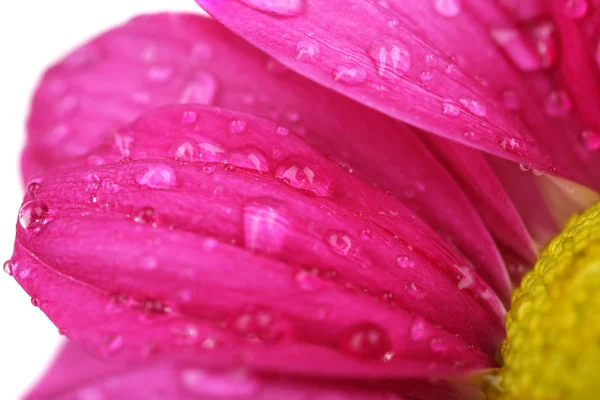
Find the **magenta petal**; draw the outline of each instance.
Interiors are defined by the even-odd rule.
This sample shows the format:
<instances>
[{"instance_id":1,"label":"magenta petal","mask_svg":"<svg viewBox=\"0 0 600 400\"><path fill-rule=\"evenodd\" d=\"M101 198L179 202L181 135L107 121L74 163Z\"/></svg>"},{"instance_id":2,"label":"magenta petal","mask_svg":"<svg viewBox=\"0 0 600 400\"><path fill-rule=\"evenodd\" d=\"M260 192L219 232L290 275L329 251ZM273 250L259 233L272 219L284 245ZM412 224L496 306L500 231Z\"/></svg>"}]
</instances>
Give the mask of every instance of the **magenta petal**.
<instances>
[{"instance_id":1,"label":"magenta petal","mask_svg":"<svg viewBox=\"0 0 600 400\"><path fill-rule=\"evenodd\" d=\"M409 381L397 384L385 384L381 383L360 385L346 381L325 381L316 379L296 378L252 373L242 370L207 370L198 366L192 361L173 358L129 364L105 361L94 358L74 343L66 343L42 379L25 398L29 400L43 399L52 400L106 399L117 400L175 399L180 400L279 400L283 399L306 400L325 399L348 400L395 400L411 399L434 400L457 400L462 398L459 391L448 384L417 381Z\"/></svg>"},{"instance_id":2,"label":"magenta petal","mask_svg":"<svg viewBox=\"0 0 600 400\"><path fill-rule=\"evenodd\" d=\"M136 118L141 112L178 101L200 102L248 112L277 121L282 127L304 133L307 141L348 170L375 183L399 199L457 247L504 300L509 300L510 287L499 251L469 199L445 168L428 150L411 129L301 77L233 35L216 22L199 16L179 14L160 14L139 17L127 24L101 36L75 52L47 72L37 92L31 113L28 144L23 159L24 175L31 177L39 170L90 151L101 142L104 132ZM483 215L494 214L499 198L494 205L481 202L477 205ZM229 130L242 134L245 129L244 121L233 122ZM57 103L71 105L68 114L56 111ZM508 218L516 227L519 221ZM183 148L182 157L188 156Z\"/></svg>"},{"instance_id":3,"label":"magenta petal","mask_svg":"<svg viewBox=\"0 0 600 400\"><path fill-rule=\"evenodd\" d=\"M133 360L157 354L197 354L206 366L248 365L254 369L342 377L418 377L439 375L495 365L492 357L502 337L504 309L496 296L467 264L414 215L392 197L358 179L308 146L297 135L281 131L275 124L249 115L197 106L179 106L159 110L112 134L113 142L94 152L96 165L89 165L87 156L47 172L38 192L24 199L13 260L15 277L40 307L67 336L100 354ZM229 131L233 121L246 122L243 134Z\"/></svg>"},{"instance_id":4,"label":"magenta petal","mask_svg":"<svg viewBox=\"0 0 600 400\"><path fill-rule=\"evenodd\" d=\"M275 16L241 1L217 0L196 0L202 7L237 33L298 72L377 110L431 132L504 158L580 181L590 186L599 187L597 176L591 172L590 161L582 157L570 131L575 126L566 120L557 122L544 108L557 89L548 75L539 71L554 65L558 52L552 30L541 21L526 32L504 13L497 2L475 0L434 2L421 0L374 2L363 0L323 0L313 1L292 17Z\"/></svg>"}]
</instances>

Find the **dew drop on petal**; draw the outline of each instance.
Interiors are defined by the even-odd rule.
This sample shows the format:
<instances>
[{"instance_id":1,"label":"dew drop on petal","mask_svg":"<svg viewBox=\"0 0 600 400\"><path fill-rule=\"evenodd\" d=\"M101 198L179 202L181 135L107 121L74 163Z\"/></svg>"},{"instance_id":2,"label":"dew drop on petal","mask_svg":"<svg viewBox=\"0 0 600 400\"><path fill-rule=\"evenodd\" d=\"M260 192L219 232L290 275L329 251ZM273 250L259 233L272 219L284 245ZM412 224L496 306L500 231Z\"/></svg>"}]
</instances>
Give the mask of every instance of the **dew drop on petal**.
<instances>
[{"instance_id":1,"label":"dew drop on petal","mask_svg":"<svg viewBox=\"0 0 600 400\"><path fill-rule=\"evenodd\" d=\"M31 304L35 307L40 307L41 303L40 299L36 297L32 297L31 300Z\"/></svg>"},{"instance_id":2,"label":"dew drop on petal","mask_svg":"<svg viewBox=\"0 0 600 400\"><path fill-rule=\"evenodd\" d=\"M243 213L243 224L244 238L246 247L252 250L268 253L276 253L280 252L285 243L289 229L289 221L286 216L287 212L286 208L275 200L266 198L262 199L254 199L244 206Z\"/></svg>"},{"instance_id":3,"label":"dew drop on petal","mask_svg":"<svg viewBox=\"0 0 600 400\"><path fill-rule=\"evenodd\" d=\"M296 56L296 60L304 62L309 62L315 60L318 56L320 52L320 48L319 43L312 39L304 39L297 42L296 47L297 54Z\"/></svg>"},{"instance_id":4,"label":"dew drop on petal","mask_svg":"<svg viewBox=\"0 0 600 400\"><path fill-rule=\"evenodd\" d=\"M197 143L191 139L186 138L182 138L174 142L169 151L169 155L173 158L177 160L184 161L196 161L199 157L199 152Z\"/></svg>"},{"instance_id":5,"label":"dew drop on petal","mask_svg":"<svg viewBox=\"0 0 600 400\"><path fill-rule=\"evenodd\" d=\"M234 134L239 134L244 132L246 128L247 123L243 120L236 119L236 120L231 121L229 125L229 131Z\"/></svg>"},{"instance_id":6,"label":"dew drop on petal","mask_svg":"<svg viewBox=\"0 0 600 400\"><path fill-rule=\"evenodd\" d=\"M192 124L196 122L197 120L197 113L193 111L184 111L181 118L181 123L184 124Z\"/></svg>"},{"instance_id":7,"label":"dew drop on petal","mask_svg":"<svg viewBox=\"0 0 600 400\"><path fill-rule=\"evenodd\" d=\"M587 130L582 132L582 137L585 148L590 151L596 151L600 150L600 131Z\"/></svg>"},{"instance_id":8,"label":"dew drop on petal","mask_svg":"<svg viewBox=\"0 0 600 400\"><path fill-rule=\"evenodd\" d=\"M250 7L262 12L282 17L288 17L300 15L303 11L305 6L305 0L239 0Z\"/></svg>"},{"instance_id":9,"label":"dew drop on petal","mask_svg":"<svg viewBox=\"0 0 600 400\"><path fill-rule=\"evenodd\" d=\"M414 268L416 264L415 260L407 256L400 256L402 257L398 257L396 261L398 266L402 268Z\"/></svg>"},{"instance_id":10,"label":"dew drop on petal","mask_svg":"<svg viewBox=\"0 0 600 400\"><path fill-rule=\"evenodd\" d=\"M29 183L27 187L27 192L32 196L36 196L39 192L41 187L40 183L34 181L30 183Z\"/></svg>"},{"instance_id":11,"label":"dew drop on petal","mask_svg":"<svg viewBox=\"0 0 600 400\"><path fill-rule=\"evenodd\" d=\"M377 45L371 50L370 55L375 64L377 72L381 77L388 76L385 74L395 74L408 71L411 65L411 56L409 50L404 45L398 44L380 44L382 45Z\"/></svg>"},{"instance_id":12,"label":"dew drop on petal","mask_svg":"<svg viewBox=\"0 0 600 400\"><path fill-rule=\"evenodd\" d=\"M331 231L326 234L326 242L330 248L334 253L339 254L345 256L349 253L352 248L353 244L353 240L347 233L339 231Z\"/></svg>"},{"instance_id":13,"label":"dew drop on petal","mask_svg":"<svg viewBox=\"0 0 600 400\"><path fill-rule=\"evenodd\" d=\"M183 104L191 104L189 103L208 105L213 104L218 88L217 78L210 73L204 72L197 72L195 75L193 80L185 86L181 95L179 102Z\"/></svg>"},{"instance_id":14,"label":"dew drop on petal","mask_svg":"<svg viewBox=\"0 0 600 400\"><path fill-rule=\"evenodd\" d=\"M470 268L466 267L457 267L461 274L458 276L459 281L457 286L459 290L461 290L466 289L472 286L474 282L474 279L473 274Z\"/></svg>"},{"instance_id":15,"label":"dew drop on petal","mask_svg":"<svg viewBox=\"0 0 600 400\"><path fill-rule=\"evenodd\" d=\"M10 276L14 276L13 275L15 271L16 267L15 263L11 260L7 260L3 265L3 271Z\"/></svg>"},{"instance_id":16,"label":"dew drop on petal","mask_svg":"<svg viewBox=\"0 0 600 400\"><path fill-rule=\"evenodd\" d=\"M295 274L294 279L296 283L302 290L311 291L317 290L321 287L322 283L321 279L316 275L310 272L311 271L301 270Z\"/></svg>"},{"instance_id":17,"label":"dew drop on petal","mask_svg":"<svg viewBox=\"0 0 600 400\"><path fill-rule=\"evenodd\" d=\"M48 207L45 203L33 200L25 203L21 208L19 214L19 221L21 226L25 229L32 229L40 226L46 223L48 219L49 211Z\"/></svg>"},{"instance_id":18,"label":"dew drop on petal","mask_svg":"<svg viewBox=\"0 0 600 400\"><path fill-rule=\"evenodd\" d=\"M459 15L462 9L462 0L434 0L434 7L437 12L442 16L450 18Z\"/></svg>"},{"instance_id":19,"label":"dew drop on petal","mask_svg":"<svg viewBox=\"0 0 600 400\"><path fill-rule=\"evenodd\" d=\"M289 129L281 126L280 126L276 128L276 133L281 136L285 136L289 135Z\"/></svg>"},{"instance_id":20,"label":"dew drop on petal","mask_svg":"<svg viewBox=\"0 0 600 400\"><path fill-rule=\"evenodd\" d=\"M366 79L367 73L363 68L359 67L354 67L340 66L333 71L333 76L335 81L344 83L350 85L355 85L363 83Z\"/></svg>"},{"instance_id":21,"label":"dew drop on petal","mask_svg":"<svg viewBox=\"0 0 600 400\"><path fill-rule=\"evenodd\" d=\"M198 369L184 369L181 374L181 383L185 389L204 398L206 396L212 399L222 399L226 400L241 397L245 398L249 396L251 397L259 391L262 385L259 379L252 377L243 371L225 373L211 372Z\"/></svg>"},{"instance_id":22,"label":"dew drop on petal","mask_svg":"<svg viewBox=\"0 0 600 400\"><path fill-rule=\"evenodd\" d=\"M387 332L382 328L375 324L368 322L362 322L348 328L342 335L340 341L340 347L343 352L352 356L367 359L378 359L384 356L391 348L391 343Z\"/></svg>"},{"instance_id":23,"label":"dew drop on petal","mask_svg":"<svg viewBox=\"0 0 600 400\"><path fill-rule=\"evenodd\" d=\"M289 185L297 189L309 191L319 196L324 196L328 194L330 182L320 175L315 167L311 167L303 163L294 161L295 160L284 160L277 168L275 172L275 177L279 179L284 183Z\"/></svg>"},{"instance_id":24,"label":"dew drop on petal","mask_svg":"<svg viewBox=\"0 0 600 400\"><path fill-rule=\"evenodd\" d=\"M149 68L146 73L146 77L149 81L159 83L163 83L168 81L173 75L173 68L168 65L156 65Z\"/></svg>"},{"instance_id":25,"label":"dew drop on petal","mask_svg":"<svg viewBox=\"0 0 600 400\"><path fill-rule=\"evenodd\" d=\"M155 224L157 222L157 218L155 209L151 207L146 206L141 208L136 211L134 218L135 221L139 223L151 224Z\"/></svg>"},{"instance_id":26,"label":"dew drop on petal","mask_svg":"<svg viewBox=\"0 0 600 400\"><path fill-rule=\"evenodd\" d=\"M428 336L425 319L417 315L414 320L412 325L410 335L411 339L416 341L426 339Z\"/></svg>"},{"instance_id":27,"label":"dew drop on petal","mask_svg":"<svg viewBox=\"0 0 600 400\"><path fill-rule=\"evenodd\" d=\"M118 335L113 335L115 336L110 336L105 339L105 347L108 352L112 354L116 353L117 352L122 349L124 344L124 340L122 336Z\"/></svg>"},{"instance_id":28,"label":"dew drop on petal","mask_svg":"<svg viewBox=\"0 0 600 400\"><path fill-rule=\"evenodd\" d=\"M177 177L173 168L167 165L155 165L144 171L143 171L136 176L136 180L138 184L156 189L169 189L175 187L177 184Z\"/></svg>"},{"instance_id":29,"label":"dew drop on petal","mask_svg":"<svg viewBox=\"0 0 600 400\"><path fill-rule=\"evenodd\" d=\"M482 117L487 115L487 110L484 104L483 104L476 100L464 99L459 100L459 102L472 113L478 116Z\"/></svg>"},{"instance_id":30,"label":"dew drop on petal","mask_svg":"<svg viewBox=\"0 0 600 400\"><path fill-rule=\"evenodd\" d=\"M572 108L572 102L570 97L565 91L559 90L555 90L550 93L545 99L544 108L547 115L551 117L563 117L567 116L570 112Z\"/></svg>"},{"instance_id":31,"label":"dew drop on petal","mask_svg":"<svg viewBox=\"0 0 600 400\"><path fill-rule=\"evenodd\" d=\"M561 0L563 4L562 5L562 10L563 14L569 18L574 19L579 19L585 16L588 10L589 5L588 4L588 0Z\"/></svg>"},{"instance_id":32,"label":"dew drop on petal","mask_svg":"<svg viewBox=\"0 0 600 400\"><path fill-rule=\"evenodd\" d=\"M444 102L442 106L442 111L444 115L453 116L458 116L460 113L460 108L455 105L449 102Z\"/></svg>"}]
</instances>

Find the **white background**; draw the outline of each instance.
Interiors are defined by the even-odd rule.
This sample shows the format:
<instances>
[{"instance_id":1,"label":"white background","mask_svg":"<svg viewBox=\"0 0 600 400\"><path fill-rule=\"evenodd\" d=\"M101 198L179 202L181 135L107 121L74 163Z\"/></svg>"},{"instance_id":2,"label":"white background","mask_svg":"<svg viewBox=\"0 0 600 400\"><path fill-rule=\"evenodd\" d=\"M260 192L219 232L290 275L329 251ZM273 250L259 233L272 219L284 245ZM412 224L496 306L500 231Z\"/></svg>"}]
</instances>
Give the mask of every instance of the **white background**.
<instances>
[{"instance_id":1,"label":"white background","mask_svg":"<svg viewBox=\"0 0 600 400\"><path fill-rule=\"evenodd\" d=\"M100 2L76 0L15 0L2 0L0 4L0 223L0 264L11 256L14 237L16 216L21 202L22 190L18 161L24 138L24 124L28 110L30 96L43 70L55 60L85 40L110 27L120 23L139 13L168 10L201 11L193 0L107 0ZM17 400L43 371L61 340L56 329L41 311L31 305L29 297L12 278L0 271L0 400Z\"/></svg>"}]
</instances>

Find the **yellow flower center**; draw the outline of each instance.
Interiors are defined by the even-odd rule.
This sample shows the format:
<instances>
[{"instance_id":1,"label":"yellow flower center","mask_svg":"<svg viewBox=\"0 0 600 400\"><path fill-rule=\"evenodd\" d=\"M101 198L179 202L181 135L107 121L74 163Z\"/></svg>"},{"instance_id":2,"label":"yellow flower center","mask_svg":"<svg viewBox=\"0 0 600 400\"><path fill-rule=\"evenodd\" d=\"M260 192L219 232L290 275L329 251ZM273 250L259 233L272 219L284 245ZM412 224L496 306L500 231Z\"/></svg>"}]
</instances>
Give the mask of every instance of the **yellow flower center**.
<instances>
[{"instance_id":1,"label":"yellow flower center","mask_svg":"<svg viewBox=\"0 0 600 400\"><path fill-rule=\"evenodd\" d=\"M503 400L600 400L600 202L577 216L572 217L561 234L552 240L548 247L544 250L534 268L523 280L520 287L513 293L511 309L506 320L507 337L502 346L503 366L491 381L495 388L490 391L489 398Z\"/></svg>"}]
</instances>

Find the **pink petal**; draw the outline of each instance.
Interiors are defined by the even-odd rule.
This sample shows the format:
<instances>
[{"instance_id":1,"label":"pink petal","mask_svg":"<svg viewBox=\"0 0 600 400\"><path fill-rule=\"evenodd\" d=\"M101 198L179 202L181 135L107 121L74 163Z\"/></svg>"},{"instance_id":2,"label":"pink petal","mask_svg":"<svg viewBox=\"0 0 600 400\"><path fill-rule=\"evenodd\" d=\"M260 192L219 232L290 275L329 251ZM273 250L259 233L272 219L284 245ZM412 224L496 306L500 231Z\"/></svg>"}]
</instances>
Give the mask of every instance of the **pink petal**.
<instances>
[{"instance_id":1,"label":"pink petal","mask_svg":"<svg viewBox=\"0 0 600 400\"><path fill-rule=\"evenodd\" d=\"M184 99L197 101L249 112L275 120L285 129L293 129L305 133L307 141L350 171L375 183L405 203L433 228L451 241L474 265L506 302L510 296L510 287L499 252L476 211L462 189L409 128L321 87L294 73L230 33L216 22L195 15L161 14L141 17L94 40L48 71L36 94L29 125L30 133L23 164L26 177L34 176L34 171L90 150L100 143L105 131L135 118L143 111ZM75 98L78 105L67 116L52 113L54 104L63 103ZM503 200L499 195L495 204L478 202L482 215L494 214L498 207L511 208L510 204L500 204ZM62 127L68 133L60 143L47 142L56 126ZM243 133L246 121L232 121L231 132ZM506 222L516 227L522 225L518 216L506 213ZM308 58L314 52L306 42L300 46ZM519 248L527 248L528 239L518 236ZM477 182L484 186L490 177L478 176ZM192 156L182 147L181 157ZM126 152L128 144L125 139L121 145ZM90 60L76 63L71 60Z\"/></svg>"},{"instance_id":2,"label":"pink petal","mask_svg":"<svg viewBox=\"0 0 600 400\"><path fill-rule=\"evenodd\" d=\"M246 365L259 370L341 377L417 377L441 375L494 365L492 357L502 337L504 311L500 301L472 269L413 214L394 199L339 167L291 133L283 136L276 124L249 115L197 106L177 106L150 113L129 126L110 134L112 142L94 152L94 160L103 159L104 165L89 165L88 156L47 172L34 196L28 194L21 210L13 259L15 277L39 306L67 336L99 354L134 360L158 354L184 354L201 359L204 366L218 367ZM182 142L193 149L189 160L177 159ZM247 121L243 134L230 131L232 121ZM148 174L162 177L149 185Z\"/></svg>"},{"instance_id":3,"label":"pink petal","mask_svg":"<svg viewBox=\"0 0 600 400\"><path fill-rule=\"evenodd\" d=\"M579 151L581 146L573 132L578 130L575 119L564 118L568 110L564 105L553 104L553 93L559 90L546 72L534 72L554 65L559 54L551 25L541 20L523 27L507 16L496 2L473 0L447 0L443 1L397 0L376 3L364 0L316 0L293 16L282 17L267 13L243 1L213 0L196 0L202 7L237 33L298 72L322 84L389 115L431 132L504 158L567 177L598 188L600 183L592 171L598 168L598 157L584 158ZM519 101L519 110L515 110L513 99L505 106L504 97L507 92ZM311 44L313 56L305 57L307 43ZM544 112L544 104L549 102L552 110ZM503 29L505 34L495 35L497 29ZM531 60L524 64L524 56Z\"/></svg>"},{"instance_id":4,"label":"pink petal","mask_svg":"<svg viewBox=\"0 0 600 400\"><path fill-rule=\"evenodd\" d=\"M25 399L67 400L86 399L143 400L154 398L184 400L188 399L221 400L251 399L256 400L278 400L288 398L299 400L404 400L401 394L410 394L411 399L443 400L460 399L460 388L454 389L450 384L409 381L398 384L364 384L359 386L355 382L292 378L274 375L263 375L242 370L207 370L190 361L173 359L126 364L99 360L87 354L77 344L69 343L64 346L43 378Z\"/></svg>"}]
</instances>

